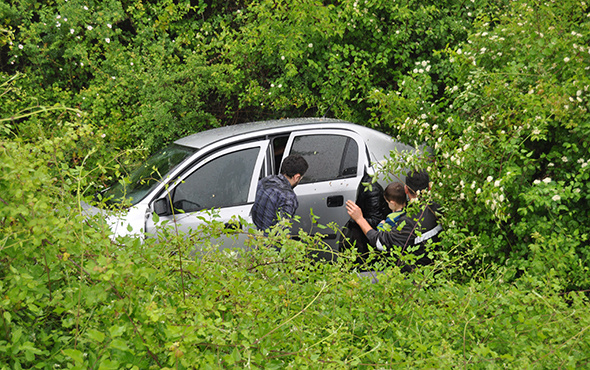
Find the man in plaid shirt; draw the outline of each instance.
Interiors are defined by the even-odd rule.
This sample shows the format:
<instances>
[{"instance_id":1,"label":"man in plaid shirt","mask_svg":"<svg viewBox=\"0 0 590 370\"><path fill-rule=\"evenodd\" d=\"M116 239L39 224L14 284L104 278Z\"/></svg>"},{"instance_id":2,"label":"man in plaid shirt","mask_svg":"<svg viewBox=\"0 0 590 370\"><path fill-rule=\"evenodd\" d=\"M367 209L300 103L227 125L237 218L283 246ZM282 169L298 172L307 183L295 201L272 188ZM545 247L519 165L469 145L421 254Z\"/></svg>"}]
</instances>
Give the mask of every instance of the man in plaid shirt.
<instances>
[{"instance_id":1,"label":"man in plaid shirt","mask_svg":"<svg viewBox=\"0 0 590 370\"><path fill-rule=\"evenodd\" d=\"M294 214L298 206L298 201L295 193L292 189L298 184L308 168L308 163L302 156L295 154L285 158L281 166L280 174L267 176L259 181L255 201L251 211L252 218L258 229L266 232L267 230L278 222L280 218L291 218Z\"/></svg>"}]
</instances>

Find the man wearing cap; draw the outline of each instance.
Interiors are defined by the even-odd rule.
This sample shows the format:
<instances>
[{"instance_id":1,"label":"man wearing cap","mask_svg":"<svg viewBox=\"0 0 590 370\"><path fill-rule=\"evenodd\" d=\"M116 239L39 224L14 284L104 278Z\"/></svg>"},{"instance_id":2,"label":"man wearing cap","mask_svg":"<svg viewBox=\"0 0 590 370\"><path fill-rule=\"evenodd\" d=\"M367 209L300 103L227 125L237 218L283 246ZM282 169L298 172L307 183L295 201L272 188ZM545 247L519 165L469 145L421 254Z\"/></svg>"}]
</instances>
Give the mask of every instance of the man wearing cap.
<instances>
[{"instance_id":1,"label":"man wearing cap","mask_svg":"<svg viewBox=\"0 0 590 370\"><path fill-rule=\"evenodd\" d=\"M401 218L398 223L399 227L388 231L379 231L372 228L364 218L361 209L353 202L349 200L346 204L348 215L359 225L373 247L382 252L388 253L396 246L401 248L402 254L411 253L417 257L415 265L428 265L431 261L426 252L425 246L429 242L435 243L439 241L438 233L443 229L438 223L437 213L440 207L437 203L431 202L413 212L407 214ZM420 193L430 189L428 173L423 170L409 172L406 178L405 191L409 200L408 208L412 209L411 203L418 200ZM413 270L413 266L399 264L403 271Z\"/></svg>"}]
</instances>

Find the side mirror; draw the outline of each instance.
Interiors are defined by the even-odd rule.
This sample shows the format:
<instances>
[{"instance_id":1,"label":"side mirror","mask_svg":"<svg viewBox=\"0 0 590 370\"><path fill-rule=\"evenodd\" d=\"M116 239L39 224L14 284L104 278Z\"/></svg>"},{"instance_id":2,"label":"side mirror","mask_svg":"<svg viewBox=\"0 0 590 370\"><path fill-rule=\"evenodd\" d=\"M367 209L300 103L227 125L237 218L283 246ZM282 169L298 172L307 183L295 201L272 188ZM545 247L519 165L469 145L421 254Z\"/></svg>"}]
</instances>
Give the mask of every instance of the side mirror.
<instances>
[{"instance_id":1,"label":"side mirror","mask_svg":"<svg viewBox=\"0 0 590 370\"><path fill-rule=\"evenodd\" d=\"M167 216L172 214L172 208L169 200L167 197L163 197L165 198L158 199L153 203L153 207L154 213L155 213L159 216Z\"/></svg>"}]
</instances>

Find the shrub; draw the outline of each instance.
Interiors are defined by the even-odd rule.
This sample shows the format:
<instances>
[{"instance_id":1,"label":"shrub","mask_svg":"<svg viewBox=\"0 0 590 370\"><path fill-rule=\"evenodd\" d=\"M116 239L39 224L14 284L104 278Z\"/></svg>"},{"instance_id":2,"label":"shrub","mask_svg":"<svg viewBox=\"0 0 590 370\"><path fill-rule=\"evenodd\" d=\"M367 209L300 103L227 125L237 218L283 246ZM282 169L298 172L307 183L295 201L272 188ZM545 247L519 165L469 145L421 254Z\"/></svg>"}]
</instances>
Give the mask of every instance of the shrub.
<instances>
[{"instance_id":1,"label":"shrub","mask_svg":"<svg viewBox=\"0 0 590 370\"><path fill-rule=\"evenodd\" d=\"M449 263L438 260L435 265L404 275L394 268L377 276L378 282L356 275L346 255L334 264L312 262L304 256L320 241L302 233L299 241L287 238L282 231L268 237L282 247L280 254L265 247L270 240L255 233L250 245L255 249L238 253L217 251L212 241L222 233L231 234L220 222L213 222L189 235L177 235L172 228L162 230L161 239L111 239L104 221L83 216L79 195L92 170L83 166L71 167L60 161L62 148L67 150L84 131L81 126L62 138L44 139L35 144L4 141L0 142L0 228L1 234L0 287L0 362L3 368L179 368L275 368L294 367L361 368L386 367L578 367L587 364L589 316L587 298L577 293L561 295L559 284L527 274L513 283L506 282L507 269L496 270L495 278L461 284L449 279ZM197 259L188 258L196 248L202 252Z\"/></svg>"},{"instance_id":2,"label":"shrub","mask_svg":"<svg viewBox=\"0 0 590 370\"><path fill-rule=\"evenodd\" d=\"M575 1L533 7L525 2L516 1L495 18L481 17L468 43L443 52L449 59L444 63L456 85L448 86L442 99L435 101L431 76L418 70L403 80L401 94L375 94L382 120L393 123L401 140L420 143L425 142L434 149L436 161L430 168L436 196L446 204L445 249L450 250L459 245L458 254L469 254L474 250L472 265L476 271L481 264L495 263L538 274L554 276L568 289L587 289L589 285L587 251L589 230L582 221L588 218L588 139L588 72L589 50L583 41L590 24L583 8Z\"/></svg>"}]
</instances>

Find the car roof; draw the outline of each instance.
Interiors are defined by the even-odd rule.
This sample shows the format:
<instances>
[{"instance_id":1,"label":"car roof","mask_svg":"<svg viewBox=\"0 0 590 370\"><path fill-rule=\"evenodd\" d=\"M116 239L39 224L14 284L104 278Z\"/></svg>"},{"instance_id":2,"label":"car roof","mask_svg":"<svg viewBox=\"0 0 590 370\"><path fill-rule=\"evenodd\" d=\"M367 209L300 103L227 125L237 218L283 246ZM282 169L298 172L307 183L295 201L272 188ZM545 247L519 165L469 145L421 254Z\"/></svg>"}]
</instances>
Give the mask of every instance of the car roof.
<instances>
[{"instance_id":1,"label":"car roof","mask_svg":"<svg viewBox=\"0 0 590 370\"><path fill-rule=\"evenodd\" d=\"M305 126L321 124L345 123L346 121L324 118L292 118L275 120L261 121L238 124L211 129L193 134L175 141L176 144L187 146L194 148L199 149L216 142L224 139L240 135L247 136L256 136L266 134L262 131L270 131L271 135L275 131L279 133L287 130L281 130L282 128L289 127Z\"/></svg>"},{"instance_id":2,"label":"car roof","mask_svg":"<svg viewBox=\"0 0 590 370\"><path fill-rule=\"evenodd\" d=\"M201 149L214 143L218 142L231 138L241 140L245 140L263 135L269 135L292 132L294 131L316 129L343 129L355 132L362 137L374 156L373 160L380 160L396 147L399 150L413 150L412 147L398 142L394 140L389 136L376 130L346 121L338 119L328 118L310 117L312 118L293 118L252 122L233 125L216 128L196 133L175 141L176 144L186 146L197 149ZM236 136L241 136L241 138L236 138Z\"/></svg>"}]
</instances>

